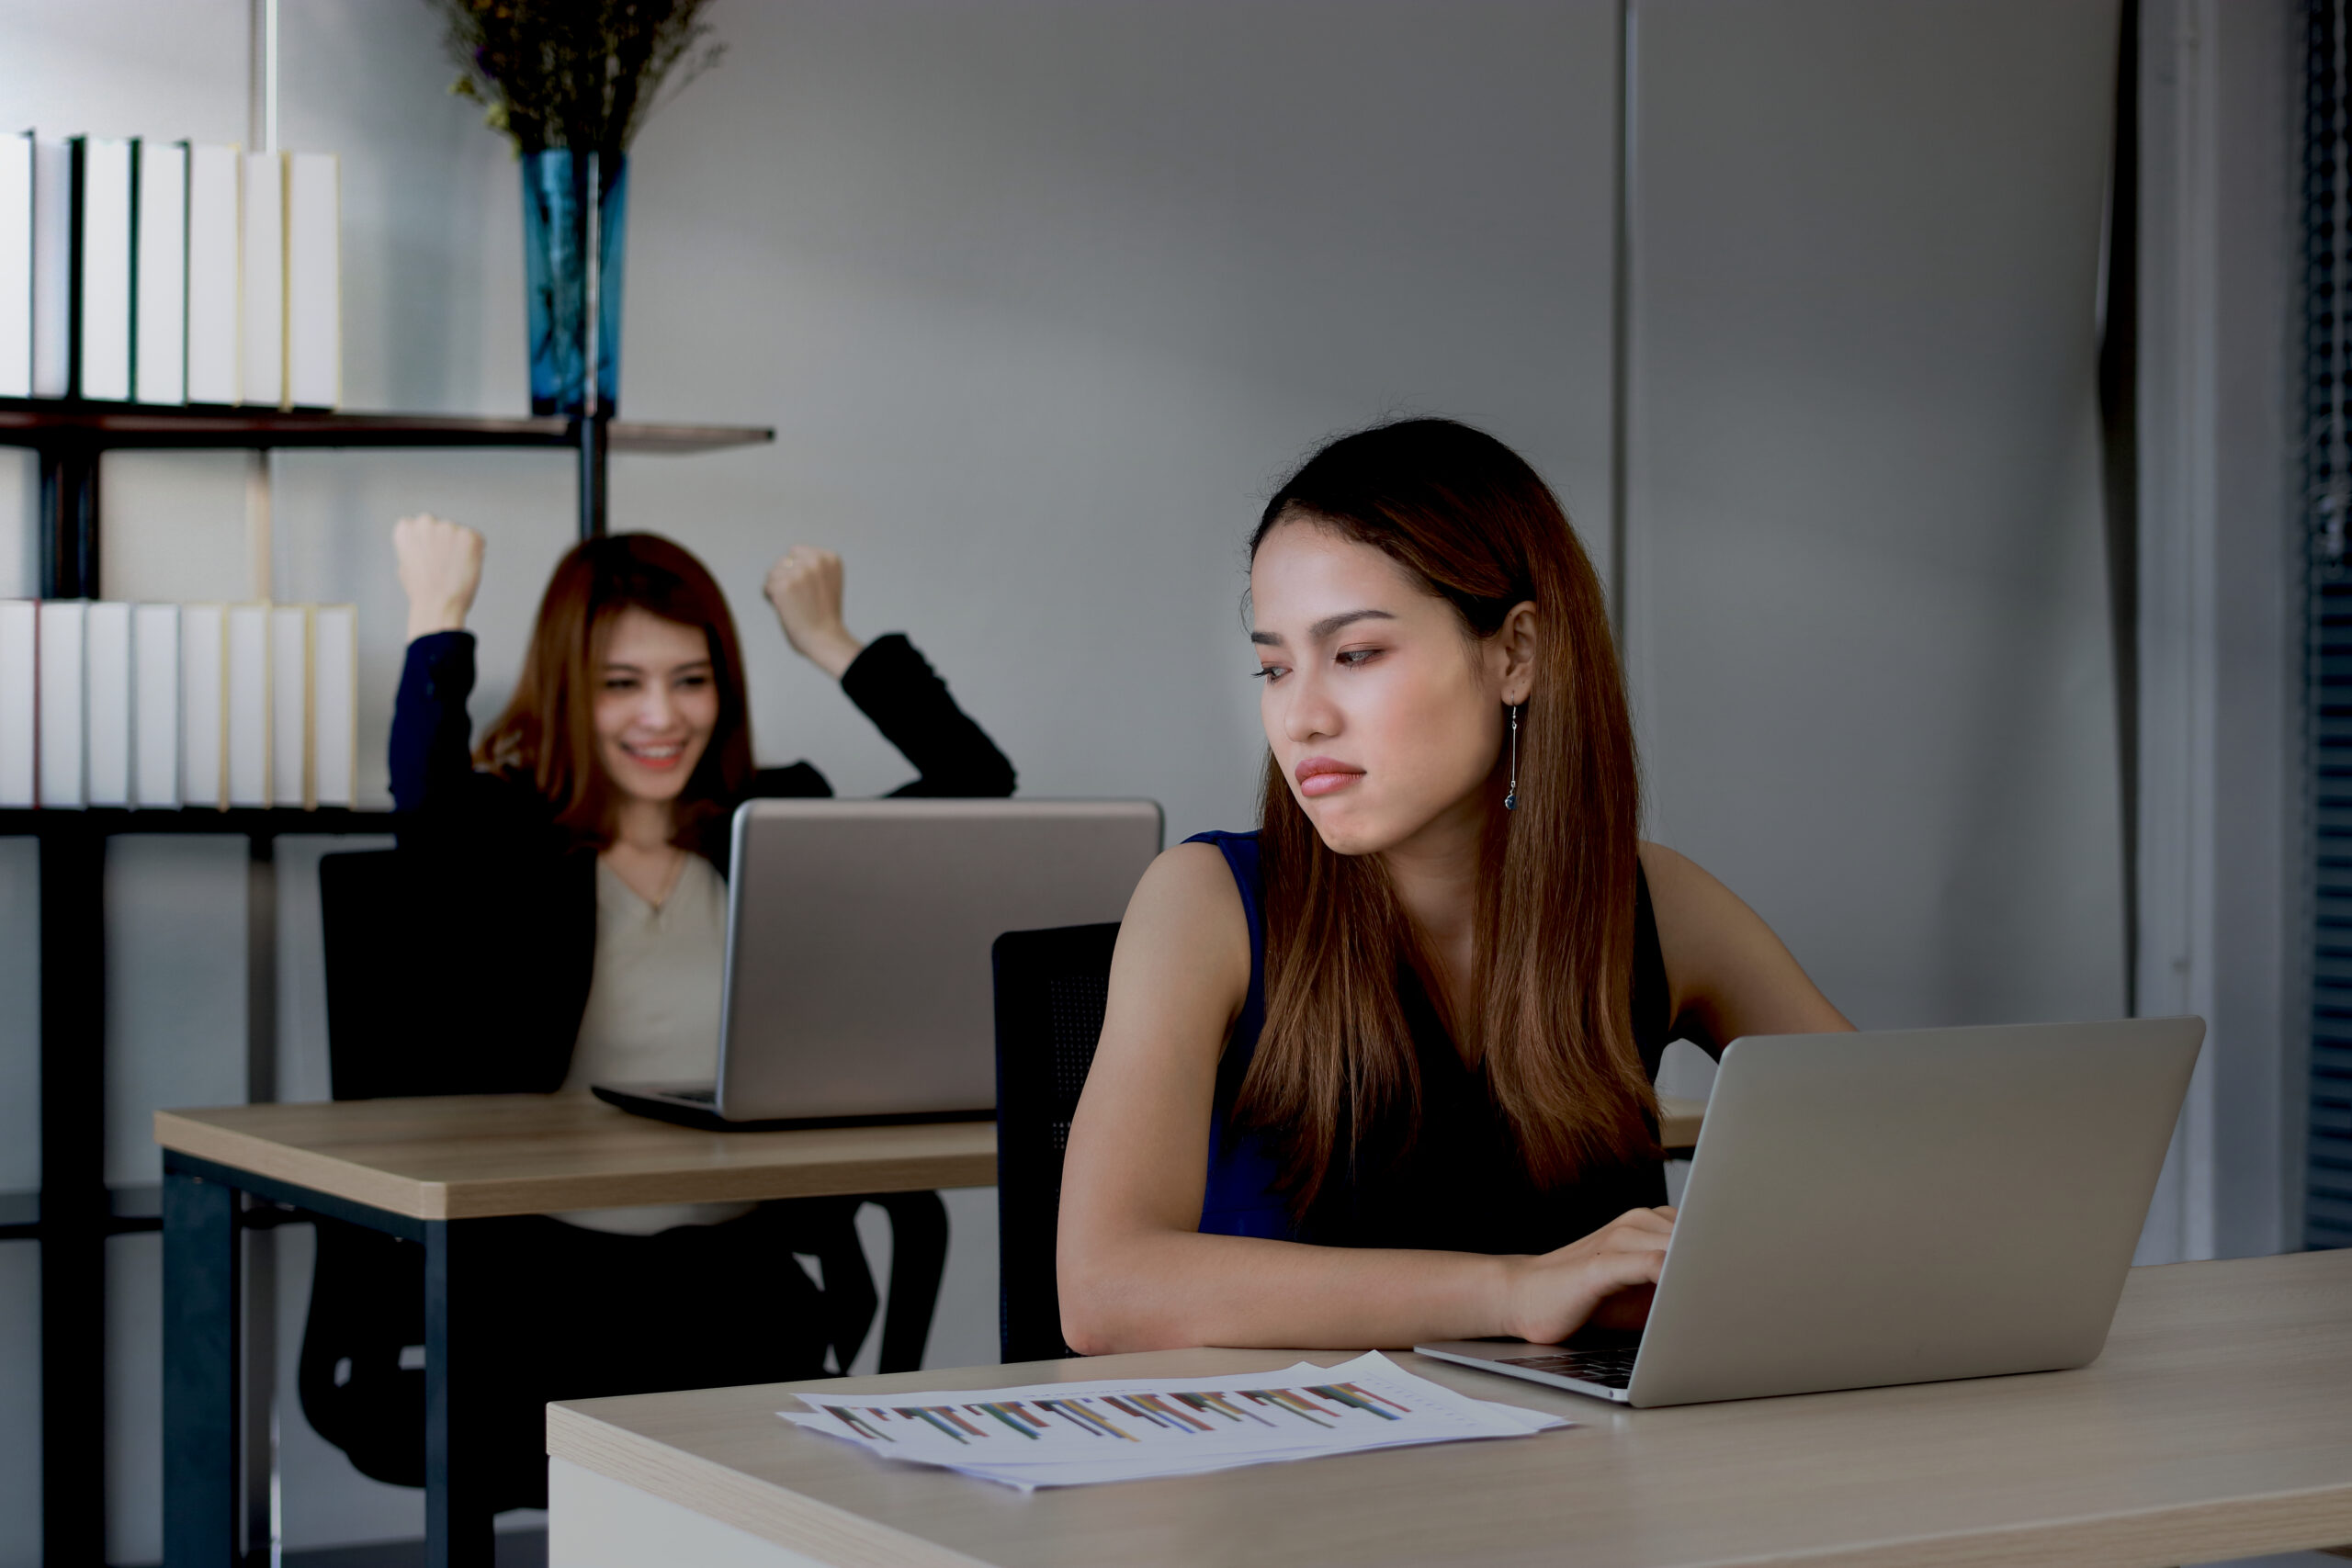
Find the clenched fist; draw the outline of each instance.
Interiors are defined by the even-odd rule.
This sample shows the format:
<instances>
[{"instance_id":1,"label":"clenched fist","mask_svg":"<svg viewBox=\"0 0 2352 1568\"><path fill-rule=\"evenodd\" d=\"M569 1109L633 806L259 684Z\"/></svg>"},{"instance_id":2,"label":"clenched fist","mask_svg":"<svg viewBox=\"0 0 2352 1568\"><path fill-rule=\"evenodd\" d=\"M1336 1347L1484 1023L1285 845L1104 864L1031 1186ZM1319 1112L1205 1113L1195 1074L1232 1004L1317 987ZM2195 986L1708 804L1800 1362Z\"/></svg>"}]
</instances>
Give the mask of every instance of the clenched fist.
<instances>
[{"instance_id":1,"label":"clenched fist","mask_svg":"<svg viewBox=\"0 0 2352 1568\"><path fill-rule=\"evenodd\" d=\"M484 551L484 536L469 527L426 513L400 518L391 534L400 581L409 603L408 636L412 639L436 632L462 629L480 582Z\"/></svg>"},{"instance_id":2,"label":"clenched fist","mask_svg":"<svg viewBox=\"0 0 2352 1568\"><path fill-rule=\"evenodd\" d=\"M790 646L838 681L865 647L845 628L842 613L843 570L841 558L833 552L803 544L794 547L769 570L763 587Z\"/></svg>"}]
</instances>

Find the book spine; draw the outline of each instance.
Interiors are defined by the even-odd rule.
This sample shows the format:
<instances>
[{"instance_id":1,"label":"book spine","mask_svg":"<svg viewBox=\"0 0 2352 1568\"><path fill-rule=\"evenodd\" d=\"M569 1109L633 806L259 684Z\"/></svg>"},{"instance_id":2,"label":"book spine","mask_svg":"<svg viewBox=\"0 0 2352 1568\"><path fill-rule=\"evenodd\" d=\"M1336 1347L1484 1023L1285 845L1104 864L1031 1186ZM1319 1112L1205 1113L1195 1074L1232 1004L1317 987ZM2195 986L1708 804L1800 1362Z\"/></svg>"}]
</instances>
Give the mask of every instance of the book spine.
<instances>
[{"instance_id":1,"label":"book spine","mask_svg":"<svg viewBox=\"0 0 2352 1568\"><path fill-rule=\"evenodd\" d=\"M266 807L272 805L273 763L269 605L231 605L226 612L226 758L229 806L240 807Z\"/></svg>"},{"instance_id":2,"label":"book spine","mask_svg":"<svg viewBox=\"0 0 2352 1568\"><path fill-rule=\"evenodd\" d=\"M37 604L31 600L0 600L0 807L27 808L37 804L38 682Z\"/></svg>"},{"instance_id":3,"label":"book spine","mask_svg":"<svg viewBox=\"0 0 2352 1568\"><path fill-rule=\"evenodd\" d=\"M86 602L51 600L39 602L37 624L39 637L38 801L42 807L79 808L86 804L86 756L85 741L85 678Z\"/></svg>"},{"instance_id":4,"label":"book spine","mask_svg":"<svg viewBox=\"0 0 2352 1568\"><path fill-rule=\"evenodd\" d=\"M315 799L319 806L350 807L356 805L356 617L354 604L319 606L315 618L313 651L313 717Z\"/></svg>"},{"instance_id":5,"label":"book spine","mask_svg":"<svg viewBox=\"0 0 2352 1568\"><path fill-rule=\"evenodd\" d=\"M239 361L241 347L241 272L240 153L232 146L188 144L188 177L187 258L187 400L192 403L235 404L240 400Z\"/></svg>"},{"instance_id":6,"label":"book spine","mask_svg":"<svg viewBox=\"0 0 2352 1568\"><path fill-rule=\"evenodd\" d=\"M226 638L225 608L218 604L188 604L181 607L181 712L182 800L187 806L225 808L229 803L226 764Z\"/></svg>"},{"instance_id":7,"label":"book spine","mask_svg":"<svg viewBox=\"0 0 2352 1568\"><path fill-rule=\"evenodd\" d=\"M276 153L246 153L243 158L241 315L241 400L247 405L280 406L285 389L285 316L284 157Z\"/></svg>"},{"instance_id":8,"label":"book spine","mask_svg":"<svg viewBox=\"0 0 2352 1568\"><path fill-rule=\"evenodd\" d=\"M333 408L340 403L339 160L332 153L297 153L288 159L288 265L287 268L288 400L295 407Z\"/></svg>"},{"instance_id":9,"label":"book spine","mask_svg":"<svg viewBox=\"0 0 2352 1568\"><path fill-rule=\"evenodd\" d=\"M274 605L270 610L271 797L278 806L315 806L311 773L311 609L306 605Z\"/></svg>"},{"instance_id":10,"label":"book spine","mask_svg":"<svg viewBox=\"0 0 2352 1568\"><path fill-rule=\"evenodd\" d=\"M127 807L131 802L131 605L119 602L93 602L85 608L85 739L86 761L85 800L92 807Z\"/></svg>"},{"instance_id":11,"label":"book spine","mask_svg":"<svg viewBox=\"0 0 2352 1568\"><path fill-rule=\"evenodd\" d=\"M136 400L142 402L174 404L186 401L188 156L187 143L142 141L137 149L136 254L135 281L137 308L133 333Z\"/></svg>"},{"instance_id":12,"label":"book spine","mask_svg":"<svg viewBox=\"0 0 2352 1568\"><path fill-rule=\"evenodd\" d=\"M71 391L74 152L67 141L34 137L32 322L32 394L37 397L62 398Z\"/></svg>"},{"instance_id":13,"label":"book spine","mask_svg":"<svg viewBox=\"0 0 2352 1568\"><path fill-rule=\"evenodd\" d=\"M178 605L167 604L142 604L136 607L133 621L134 690L132 694L134 804L144 808L175 807L181 803L180 720L182 702L180 665L182 630Z\"/></svg>"},{"instance_id":14,"label":"book spine","mask_svg":"<svg viewBox=\"0 0 2352 1568\"><path fill-rule=\"evenodd\" d=\"M127 139L80 138L81 164L78 248L78 359L80 396L95 400L127 402L130 395L132 307L132 145Z\"/></svg>"},{"instance_id":15,"label":"book spine","mask_svg":"<svg viewBox=\"0 0 2352 1568\"><path fill-rule=\"evenodd\" d=\"M32 391L33 250L33 138L30 131L0 136L0 397L29 397Z\"/></svg>"}]
</instances>

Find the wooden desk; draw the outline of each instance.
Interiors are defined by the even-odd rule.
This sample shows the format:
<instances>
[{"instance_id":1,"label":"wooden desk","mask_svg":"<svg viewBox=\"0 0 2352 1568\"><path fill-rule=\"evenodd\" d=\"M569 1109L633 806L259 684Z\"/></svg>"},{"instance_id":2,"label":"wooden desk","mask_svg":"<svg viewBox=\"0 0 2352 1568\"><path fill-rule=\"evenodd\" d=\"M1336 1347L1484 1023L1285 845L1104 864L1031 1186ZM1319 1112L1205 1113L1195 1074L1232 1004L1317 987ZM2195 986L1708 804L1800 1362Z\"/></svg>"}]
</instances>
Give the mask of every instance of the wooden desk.
<instances>
[{"instance_id":1,"label":"wooden desk","mask_svg":"<svg viewBox=\"0 0 2352 1568\"><path fill-rule=\"evenodd\" d=\"M465 1420L467 1369L475 1356L466 1289L475 1258L492 1255L515 1217L576 1209L857 1194L922 1194L893 1201L902 1250L912 1251L909 1224L945 1226L933 1189L994 1183L994 1124L964 1122L753 1134L704 1133L634 1117L594 1100L528 1096L484 1097L243 1106L157 1113L154 1137L164 1146L165 1551L167 1568L230 1568L237 1560L240 1236L248 1221L242 1193L422 1242L426 1261L427 1558L435 1568L491 1562L491 1522L469 1447L480 1438ZM884 1353L910 1367L918 1357L937 1281L894 1279Z\"/></svg>"},{"instance_id":2,"label":"wooden desk","mask_svg":"<svg viewBox=\"0 0 2352 1568\"><path fill-rule=\"evenodd\" d=\"M1364 1568L1469 1560L1490 1564L1573 1562L1612 1568L1744 1564L1954 1568L1963 1564L2170 1565L2352 1542L2352 1251L2135 1270L2101 1359L2075 1371L1639 1412L1408 1356L1413 1371L1476 1395L1555 1410L1586 1425L1525 1439L1370 1453L1199 1476L1034 1493L884 1461L775 1419L791 1384L551 1405L551 1568L672 1561L757 1564L1019 1564L1023 1568L1258 1562ZM827 1382L829 1391L995 1386L1066 1378L1274 1370L1301 1353L1198 1350Z\"/></svg>"}]
</instances>

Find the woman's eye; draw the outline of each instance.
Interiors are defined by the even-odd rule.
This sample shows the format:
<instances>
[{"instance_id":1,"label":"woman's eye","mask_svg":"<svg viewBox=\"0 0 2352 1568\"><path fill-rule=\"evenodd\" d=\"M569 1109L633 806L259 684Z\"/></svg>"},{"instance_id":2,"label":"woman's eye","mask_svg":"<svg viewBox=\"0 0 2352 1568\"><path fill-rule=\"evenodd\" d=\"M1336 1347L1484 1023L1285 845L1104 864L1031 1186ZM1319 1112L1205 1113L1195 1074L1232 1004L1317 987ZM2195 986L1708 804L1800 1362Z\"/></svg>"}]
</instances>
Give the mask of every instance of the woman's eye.
<instances>
[{"instance_id":1,"label":"woman's eye","mask_svg":"<svg viewBox=\"0 0 2352 1568\"><path fill-rule=\"evenodd\" d=\"M628 691L636 688L637 682L633 677L607 676L604 682L604 689L612 692Z\"/></svg>"},{"instance_id":2,"label":"woman's eye","mask_svg":"<svg viewBox=\"0 0 2352 1568\"><path fill-rule=\"evenodd\" d=\"M1344 650L1336 656L1337 662L1346 667L1356 667L1376 657L1381 650L1370 649Z\"/></svg>"},{"instance_id":3,"label":"woman's eye","mask_svg":"<svg viewBox=\"0 0 2352 1568\"><path fill-rule=\"evenodd\" d=\"M693 674L681 677L675 683L681 689L692 688L696 689L709 685L712 678L706 674Z\"/></svg>"},{"instance_id":4,"label":"woman's eye","mask_svg":"<svg viewBox=\"0 0 2352 1568\"><path fill-rule=\"evenodd\" d=\"M1270 682L1277 680L1288 671L1284 666L1264 665L1251 672L1251 679L1266 681Z\"/></svg>"}]
</instances>

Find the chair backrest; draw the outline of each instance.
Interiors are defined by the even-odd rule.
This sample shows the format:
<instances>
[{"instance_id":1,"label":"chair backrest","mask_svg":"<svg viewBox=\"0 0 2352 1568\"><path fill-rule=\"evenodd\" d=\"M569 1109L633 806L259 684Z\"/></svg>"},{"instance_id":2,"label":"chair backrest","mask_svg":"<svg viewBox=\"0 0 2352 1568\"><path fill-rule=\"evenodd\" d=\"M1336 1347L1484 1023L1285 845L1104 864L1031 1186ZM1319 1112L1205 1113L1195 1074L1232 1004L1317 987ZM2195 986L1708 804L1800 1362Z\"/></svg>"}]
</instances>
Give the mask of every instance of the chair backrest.
<instances>
[{"instance_id":1,"label":"chair backrest","mask_svg":"<svg viewBox=\"0 0 2352 1568\"><path fill-rule=\"evenodd\" d=\"M1006 1362L1073 1356L1061 1336L1056 1270L1056 1228L1069 1124L1092 1060L1104 1013L1109 971L1120 925L1109 923L1005 933L993 944L998 1121L1001 1346Z\"/></svg>"},{"instance_id":2,"label":"chair backrest","mask_svg":"<svg viewBox=\"0 0 2352 1568\"><path fill-rule=\"evenodd\" d=\"M319 863L326 993L331 1094L335 1100L432 1094L435 1087L420 1081L418 1040L410 1025L415 1015L410 995L415 985L414 969L400 960L416 942L407 870L399 852L387 850L325 854Z\"/></svg>"}]
</instances>

